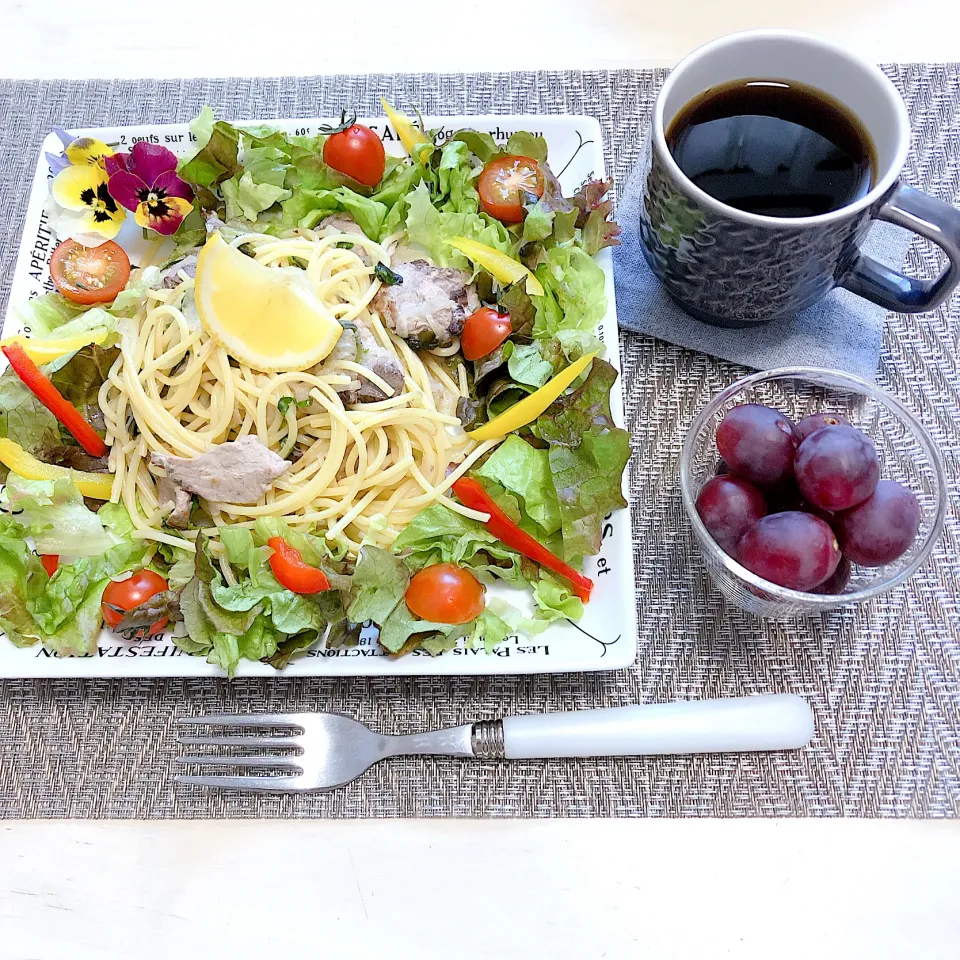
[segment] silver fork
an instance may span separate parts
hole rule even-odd
[[[427,754],[488,759],[649,755],[778,750],[804,747],[813,735],[813,718],[808,704],[796,695],[779,694],[511,717],[423,733],[399,736],[382,735],[347,717],[329,713],[218,715],[180,718],[182,724],[228,728],[234,735],[178,737],[179,744],[194,747],[223,747],[273,751],[268,754],[199,753],[177,758],[180,763],[276,771],[275,775],[177,775],[177,782],[207,787],[278,792],[312,792],[331,789],[351,782],[380,760],[401,755]],[[280,731],[267,735],[249,735],[244,731],[256,729]]]

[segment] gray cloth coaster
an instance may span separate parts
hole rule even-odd
[[[645,261],[639,237],[639,218],[644,172],[642,158],[632,171],[617,208],[617,219],[623,229],[621,246],[613,250],[619,327],[761,370],[785,366],[808,365],[840,369],[872,381],[876,376],[882,343],[886,310],[845,290],[833,290],[824,300],[790,319],[742,329],[724,329],[699,321],[682,310],[665,292]],[[913,234],[885,222],[875,222],[863,251],[890,266],[903,266]]]

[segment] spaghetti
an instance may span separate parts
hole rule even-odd
[[[323,235],[302,230],[281,239],[254,233],[234,239],[266,267],[302,267],[321,306],[340,322],[362,327],[403,367],[404,383],[398,391],[355,361],[333,355],[310,371],[265,373],[239,363],[201,327],[192,306],[192,280],[182,273],[174,289],[150,289],[133,319],[121,321],[120,353],[101,389],[98,400],[105,417],[111,469],[115,472],[112,500],[124,503],[139,537],[192,550],[199,530],[176,532],[163,527],[165,511],[157,488],[164,472],[150,461],[153,453],[193,458],[224,442],[251,435],[292,464],[256,504],[203,503],[212,521],[211,536],[224,524],[252,525],[259,517],[283,517],[289,524],[321,529],[329,540],[355,557],[363,542],[387,547],[422,508],[439,499],[456,512],[485,518],[444,495],[451,485],[496,443],[470,441],[456,416],[457,402],[467,389],[466,370],[448,371],[442,355],[416,352],[387,329],[369,306],[379,287],[371,262],[391,263],[387,247],[356,233]],[[345,405],[338,391],[356,388],[361,375],[383,391],[386,400]]]

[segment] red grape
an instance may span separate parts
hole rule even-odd
[[[837,568],[841,555],[837,540],[831,528],[823,521],[809,514],[793,511],[769,515],[759,520],[745,532],[738,543],[737,558],[741,564],[765,579],[791,589],[807,591],[828,579]]]
[[[852,572],[851,562],[846,556],[842,556],[836,569],[832,575],[812,590],[812,593],[832,595],[837,595],[843,592],[851,578]]]
[[[798,447],[795,463],[795,474],[799,488],[805,499],[814,505],[830,512],[851,508],[873,494],[879,478],[879,464],[875,447],[868,436],[848,425],[825,426],[808,437]]]
[[[856,563],[865,566],[880,566],[891,562],[903,555],[917,537],[921,519],[920,505],[914,493],[896,482],[880,479],[873,494],[861,503],[839,515],[837,529],[844,553]]]
[[[838,413],[817,413],[804,418],[795,425],[795,432],[798,438],[798,442],[802,442],[808,436],[825,426],[838,425],[838,424],[849,425],[849,421],[842,415]]]
[[[734,407],[726,414],[717,429],[716,442],[721,456],[733,472],[759,485],[774,485],[791,474],[797,442],[791,421],[777,410],[757,404],[746,404]]]
[[[697,510],[704,524],[718,545],[727,553],[733,555],[739,538],[750,526],[766,514],[766,505],[764,497],[760,490],[748,481],[732,475],[716,476],[708,481],[701,490],[696,501]]]

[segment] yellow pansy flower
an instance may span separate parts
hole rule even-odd
[[[80,137],[72,141],[66,146],[65,153],[71,164],[81,166],[86,165],[97,166],[104,170],[104,158],[114,156],[114,151],[106,144],[96,138],[88,137]]]
[[[74,212],[74,231],[97,234],[107,239],[112,239],[117,235],[126,215],[124,210],[109,193],[107,174],[97,163],[78,166],[69,166],[59,172],[53,180],[52,195],[58,205],[68,211]]]

